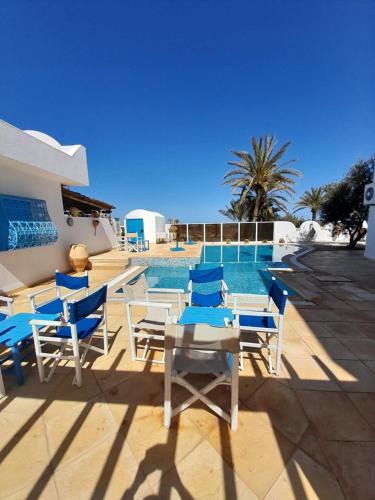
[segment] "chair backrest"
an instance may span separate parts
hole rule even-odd
[[[78,301],[69,304],[69,323],[76,323],[80,320],[85,318],[96,311],[99,307],[106,303],[107,293],[107,284],[96,291],[92,293],[86,297]]]
[[[126,284],[124,288],[125,288],[124,293],[125,291],[126,297],[129,301],[131,300],[144,299],[145,297],[146,291],[148,287],[147,281],[144,274],[142,273],[138,280],[131,284]]]
[[[223,280],[224,274],[223,267],[219,267],[210,269],[199,269],[189,270],[189,280],[193,283],[208,283]]]
[[[274,280],[271,287],[269,292],[269,296],[278,309],[280,314],[283,315],[284,313],[288,295],[288,292],[280,287],[277,283],[276,280]]]
[[[55,275],[56,285],[58,287],[62,287],[67,288],[73,290],[77,290],[83,288],[88,288],[89,286],[88,277],[87,273],[85,276],[79,277],[72,276],[56,271]]]
[[[222,327],[215,327],[205,324],[181,325],[168,321],[166,325],[165,340],[165,349],[171,349],[176,348],[187,349],[223,351],[238,353],[240,349],[239,339],[240,333],[239,324],[235,321],[232,326]]]
[[[194,305],[204,307],[217,307],[225,302],[222,291],[224,273],[223,268],[221,265],[220,267],[208,269],[199,269],[189,270],[189,287],[190,297],[189,301],[190,305]],[[214,290],[210,287],[210,291],[200,289],[202,288],[198,285],[216,283],[220,282],[219,289]],[[196,283],[196,287],[192,286]]]

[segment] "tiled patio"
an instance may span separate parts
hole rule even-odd
[[[305,257],[302,262],[315,269],[314,273],[289,273],[284,275],[289,284],[307,290],[304,303],[288,306],[284,331],[285,337],[282,375],[278,378],[269,376],[259,353],[246,360],[246,369],[240,373],[240,395],[239,430],[235,432],[200,405],[184,411],[168,431],[162,425],[163,366],[131,362],[123,306],[119,303],[109,304],[110,356],[89,357],[84,372],[84,386],[80,390],[72,386],[73,369],[62,366],[49,384],[39,384],[33,359],[25,366],[26,384],[19,388],[11,377],[4,377],[9,396],[0,401],[1,440],[0,497],[16,499],[93,498],[147,498],[308,499],[374,499],[375,452],[375,264],[365,260],[361,251],[323,249]],[[118,271],[91,271],[91,284],[100,284]],[[26,289],[17,296],[17,310],[27,310]],[[223,404],[228,400],[223,389],[212,395]],[[337,283],[335,275],[344,279]],[[181,391],[174,391],[178,400]]]

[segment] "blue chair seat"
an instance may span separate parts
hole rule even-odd
[[[78,338],[81,340],[86,338],[93,334],[101,322],[101,318],[85,318],[80,320],[76,323],[77,329]],[[66,327],[62,327],[58,329],[56,336],[63,338],[71,338],[71,328],[67,326]]]
[[[276,327],[273,317],[267,316],[258,316],[240,315],[239,318],[240,327],[250,327],[255,329],[258,328],[262,328],[275,329]]]
[[[37,307],[36,310],[38,313],[47,314],[58,314],[63,313],[63,301],[59,298],[57,298],[53,300]]]
[[[220,291],[216,291],[216,292],[208,294],[204,294],[197,292],[192,292],[191,301],[192,305],[195,305],[205,307],[215,307],[221,305],[223,302],[223,296],[221,292]]]

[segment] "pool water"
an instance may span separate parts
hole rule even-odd
[[[233,245],[229,246],[211,245],[202,247],[201,261],[196,268],[207,268],[216,267],[222,263],[224,267],[224,279],[228,286],[230,293],[244,293],[267,294],[269,289],[272,275],[266,268],[288,267],[281,260],[283,256],[294,253],[299,247],[288,245]],[[151,266],[145,272],[149,287],[164,288],[179,288],[187,290],[189,275],[188,267]],[[217,284],[201,285],[196,291],[208,292],[217,289]],[[292,295],[295,292],[282,283],[278,283]]]

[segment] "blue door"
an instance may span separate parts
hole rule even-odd
[[[144,234],[143,219],[127,219],[126,221],[127,233],[137,233],[139,238],[141,238],[143,243],[144,239]]]

